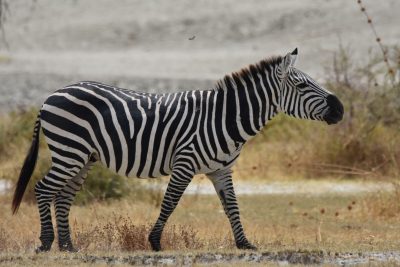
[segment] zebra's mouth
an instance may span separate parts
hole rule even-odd
[[[326,100],[328,105],[328,109],[326,113],[323,118],[329,125],[338,123],[338,122],[342,120],[343,118],[344,109],[342,104],[337,97],[333,95],[329,95]]]
[[[324,118],[324,119],[327,123],[328,125],[335,124],[342,120],[343,116],[342,114],[338,115],[340,114],[334,114],[328,113]]]

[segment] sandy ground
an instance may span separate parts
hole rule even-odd
[[[340,43],[349,48],[357,63],[365,61],[370,53],[376,53],[378,48],[364,17],[355,1],[343,0],[285,0],[215,1],[211,0],[193,1],[180,0],[172,1],[144,1],[68,0],[64,1],[40,0],[33,1],[13,0],[9,1],[9,10],[4,30],[7,42],[0,42],[0,112],[29,105],[38,106],[50,92],[65,85],[81,80],[95,80],[144,91],[161,92],[211,87],[214,81],[226,74],[268,56],[287,53],[297,46],[300,52],[298,66],[320,80],[324,80],[324,68],[329,65]],[[399,43],[400,2],[396,0],[375,1],[363,0],[367,7],[385,44],[394,45]]]

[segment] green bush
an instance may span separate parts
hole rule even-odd
[[[129,194],[131,190],[128,179],[119,175],[98,164],[95,164],[92,170],[89,171],[88,175],[84,184],[80,192],[76,195],[75,203],[80,204],[86,204],[96,200],[96,201],[100,201],[112,199],[118,199]]]

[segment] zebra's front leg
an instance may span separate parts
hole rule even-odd
[[[223,206],[225,212],[230,222],[235,240],[237,248],[242,249],[249,249],[256,250],[257,248],[248,241],[244,233],[242,225],[240,219],[240,214],[238,205],[233,185],[231,174],[231,170],[227,170],[225,171],[207,175],[213,183],[214,187],[220,199]]]
[[[58,238],[59,250],[62,251],[73,252],[77,252],[73,245],[71,240],[70,233],[69,216],[70,208],[75,197],[77,192],[79,192],[87,176],[87,173],[91,168],[94,162],[95,161],[91,161],[83,167],[75,177],[68,181],[66,185],[57,195],[55,199],[55,211],[57,224]]]
[[[191,167],[189,170],[186,164],[179,165],[178,164],[174,166],[172,175],[167,187],[161,206],[161,211],[159,216],[156,222],[151,231],[148,239],[154,251],[160,251],[161,247],[160,242],[162,233],[165,225],[170,215],[171,215],[179,201],[183,193],[192,179],[194,174]]]

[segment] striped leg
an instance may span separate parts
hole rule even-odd
[[[42,252],[49,251],[54,240],[54,233],[50,209],[50,206],[56,194],[66,185],[69,180],[73,178],[77,174],[72,170],[68,169],[62,170],[56,166],[52,166],[47,175],[41,180],[36,183],[35,188],[35,193],[38,205],[40,217],[41,225],[41,231],[40,238],[42,245],[36,249],[36,253]]]
[[[82,168],[76,176],[69,180],[65,187],[59,192],[57,194],[55,198],[55,211],[57,224],[58,240],[59,247],[60,251],[76,252],[77,250],[73,247],[72,242],[70,235],[69,216],[70,208],[75,197],[77,192],[80,190],[84,182],[88,172],[91,168],[94,162],[95,161],[91,161]]]
[[[235,192],[233,186],[231,174],[231,170],[227,170],[227,171],[215,173],[208,176],[213,183],[215,189],[219,197],[224,208],[225,213],[227,216],[230,222],[235,240],[237,248],[242,249],[256,249],[256,247],[249,242],[246,237],[244,233],[240,218],[239,208],[237,202]]]
[[[179,201],[183,193],[192,179],[194,174],[191,164],[187,162],[183,162],[182,164],[174,164],[173,172],[165,193],[163,201],[161,207],[161,211],[158,219],[152,229],[148,239],[154,251],[160,251],[161,247],[160,242],[163,229],[170,215],[171,215]]]

